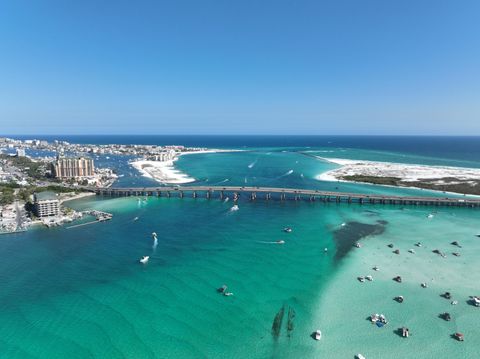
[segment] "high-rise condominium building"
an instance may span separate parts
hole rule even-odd
[[[71,158],[64,158],[58,157],[52,164],[52,172],[55,177],[60,179],[89,177],[94,175],[94,164],[93,159],[87,157]]]

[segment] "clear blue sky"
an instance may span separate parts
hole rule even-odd
[[[449,134],[480,134],[480,1],[404,0],[348,0],[313,1],[251,0],[231,1],[171,0],[134,1],[2,0],[0,4],[0,134],[106,134],[110,133],[163,134]]]

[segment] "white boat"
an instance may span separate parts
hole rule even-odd
[[[410,253],[415,254],[415,253],[414,249],[409,249],[408,252]]]
[[[370,281],[373,281],[373,277],[371,275],[367,275],[365,278]]]
[[[364,281],[365,283],[365,277],[364,276],[361,276],[357,277],[358,280],[363,283]]]
[[[235,205],[231,207],[230,210],[231,211],[238,211],[239,209],[238,205]]]
[[[457,302],[459,301],[455,300],[451,302],[451,305],[456,305],[459,303]]]
[[[283,244],[286,242],[283,240],[279,240],[274,243],[278,244]]]
[[[134,221],[136,221],[140,218],[138,217],[136,217],[135,216]]]
[[[292,232],[292,228],[288,227],[284,228],[283,231],[287,233],[291,233]]]
[[[361,354],[356,354],[355,357],[355,359],[367,359]]]
[[[374,266],[373,269],[375,271],[379,271],[379,267],[378,266]]]
[[[225,296],[233,296],[233,293],[232,292],[228,292],[224,291],[223,294]]]
[[[354,247],[355,246],[357,248],[361,248],[361,245],[359,242],[355,243]]]
[[[140,260],[139,259],[140,263],[145,264],[149,261],[149,256],[143,256]]]
[[[429,219],[433,218],[435,216],[432,214],[430,214],[426,217]]]
[[[157,237],[157,236],[156,232],[152,232],[152,238],[156,239]]]
[[[320,330],[316,330],[314,334],[314,339],[317,340],[321,340],[322,334]]]
[[[476,307],[480,307],[480,297],[474,296],[473,299],[473,303]]]

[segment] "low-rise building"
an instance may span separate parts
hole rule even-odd
[[[55,193],[50,191],[46,191],[44,192],[34,193],[34,209],[35,215],[39,217],[58,216],[60,213],[60,204],[58,199]]]
[[[16,156],[19,157],[24,157],[26,156],[25,149],[23,148],[17,148],[16,151]]]

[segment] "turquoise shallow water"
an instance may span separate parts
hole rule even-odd
[[[467,303],[468,295],[479,295],[480,272],[476,269],[480,247],[478,210],[324,204],[299,202],[239,202],[240,211],[230,212],[233,203],[202,199],[153,198],[138,202],[135,198],[101,199],[96,197],[74,201],[75,208],[95,208],[113,212],[115,217],[110,222],[75,228],[34,229],[26,233],[0,238],[0,305],[0,358],[7,358],[319,358],[351,358],[359,351],[369,358],[402,358],[414,356],[421,358],[475,358],[480,348],[479,310]],[[336,185],[317,181],[313,177],[332,166],[300,154],[265,149],[245,153],[184,156],[177,166],[201,181],[213,183],[228,179],[233,183],[247,183],[325,188]],[[378,329],[365,320],[372,312],[384,313],[390,321],[388,327]],[[393,332],[404,324],[411,328],[412,336],[405,341]],[[439,294],[449,290],[460,303],[454,307]],[[465,332],[466,342],[459,343],[449,337],[456,330]],[[226,283],[235,296],[224,297],[215,290]],[[322,342],[315,342],[309,335],[319,327],[323,333]],[[360,283],[355,277],[368,274],[374,275],[374,282]],[[445,322],[437,315],[448,310],[454,315],[452,322]],[[284,307],[282,323],[272,331],[273,320]],[[346,185],[355,190],[374,191],[374,186]],[[142,255],[151,255],[150,262],[144,267],[137,262]],[[384,192],[407,193],[414,190],[380,188]],[[395,295],[404,295],[406,299],[402,305],[392,300]],[[150,233],[158,232],[158,245],[154,248]],[[402,275],[405,283],[399,284],[390,280],[396,275]],[[437,248],[447,253],[446,259],[431,252]],[[455,239],[464,246],[458,250],[449,244]],[[401,255],[393,254],[389,242],[401,250]],[[351,246],[358,238],[363,245],[359,250]],[[289,225],[295,230],[287,234],[281,230]],[[381,267],[379,273],[370,270],[375,264]],[[429,288],[421,289],[420,282],[429,282]],[[460,251],[461,257],[451,256],[452,251]],[[420,248],[413,246],[418,240],[424,245]],[[407,253],[408,248],[415,248],[416,254]],[[283,239],[284,245],[271,243]],[[133,182],[143,180],[132,175]],[[426,218],[435,210],[434,218]]]

